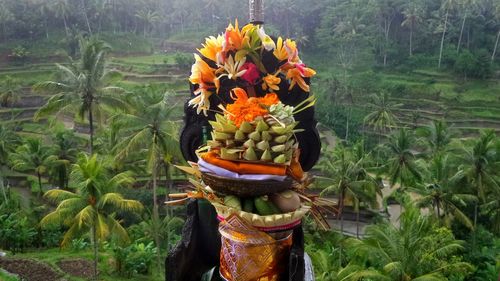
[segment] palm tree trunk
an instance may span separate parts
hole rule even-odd
[[[94,269],[93,279],[96,281],[98,280],[98,243],[97,239],[96,228],[95,226],[97,218],[95,218],[94,225],[93,227],[92,225],[92,233],[94,256],[94,266],[93,271]]]
[[[359,205],[356,212],[356,236],[359,240],[359,220],[360,214]]]
[[[409,44],[410,42],[410,48],[409,53],[410,57],[413,55],[412,46],[413,29],[413,26],[411,26],[410,29],[410,39]]]
[[[166,194],[169,194],[170,192],[172,183],[170,178],[169,171],[169,164],[166,162],[164,162],[165,174],[166,192]],[[167,204],[167,215],[170,216],[170,207],[169,209]],[[168,247],[168,244],[167,245]]]
[[[88,117],[89,121],[90,137],[90,148],[89,148],[91,156],[93,153],[94,144],[93,146],[94,133],[93,118],[92,107],[92,103],[90,103]]]
[[[500,38],[500,28],[497,34],[495,45],[493,50],[491,58],[491,59],[492,64],[495,58],[498,45]]]
[[[438,64],[438,68],[440,68],[441,67],[442,55],[444,43],[445,36],[447,28],[448,15],[448,11],[447,9],[445,16],[445,20],[443,30],[440,47],[439,59]]]
[[[157,171],[158,167],[156,159],[155,162],[153,166],[152,174],[153,184],[153,214],[154,236],[155,242],[157,249],[157,264],[158,268],[161,268],[161,247],[159,233],[159,224],[160,220],[159,215],[159,211],[157,201]]]
[[[81,0],[83,12],[86,23],[89,33],[90,34],[92,34],[92,32],[88,17],[84,0]]]
[[[340,226],[341,234],[343,234],[343,215],[345,191],[346,190],[342,189],[339,200],[340,206],[340,214],[339,212],[340,220]]]
[[[37,172],[38,181],[39,187],[39,196],[42,196],[43,191],[42,188],[41,176],[40,172]]]
[[[441,200],[437,199],[436,204],[437,212],[437,216],[439,220],[441,220],[440,211],[440,205],[439,207],[440,203],[440,201]]]
[[[472,249],[475,250],[476,244],[476,227],[477,223],[478,209],[478,202],[476,201],[474,205],[474,220],[473,224],[474,224],[473,234]]]
[[[63,21],[65,29],[66,36],[69,37],[69,33],[66,19],[66,17],[63,13]]]
[[[466,19],[466,15],[465,13],[462,21],[461,30],[458,43],[457,46],[457,53],[459,53],[461,43],[464,29]]]

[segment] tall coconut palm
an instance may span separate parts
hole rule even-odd
[[[463,249],[462,241],[455,240],[451,231],[446,229],[438,228],[429,217],[421,215],[419,211],[408,205],[405,212],[401,216],[401,228],[399,229],[389,222],[380,223],[367,227],[365,239],[361,240],[351,238],[346,241],[347,248],[351,250],[352,256],[351,263],[363,265],[370,264],[371,268],[386,276],[383,280],[400,281],[421,281],[425,280],[440,281],[448,280],[447,275],[451,272],[466,272],[472,270],[472,265],[452,258]]]
[[[452,137],[452,133],[445,120],[434,120],[428,125],[417,130],[417,135],[421,136],[428,147],[429,153],[431,157],[441,153],[446,152],[447,148],[450,143]]]
[[[37,175],[39,190],[39,195],[41,196],[43,192],[42,185],[42,176],[52,167],[57,164],[57,157],[53,153],[54,151],[52,147],[46,146],[43,143],[41,139],[30,138],[24,141],[24,144],[20,146],[16,149],[15,153],[11,154],[12,168],[21,171],[33,172]]]
[[[457,171],[456,167],[452,162],[448,154],[436,155],[430,162],[423,177],[423,183],[418,185],[418,188],[411,188],[410,190],[422,196],[416,200],[416,205],[422,208],[431,207],[436,212],[439,219],[447,225],[454,219],[471,229],[474,227],[472,222],[466,214],[461,209],[476,201],[477,197],[473,195],[461,193],[464,175],[462,170]],[[440,215],[442,211],[443,216]]]
[[[55,14],[55,17],[58,18],[62,19],[64,24],[66,34],[67,38],[69,35],[69,31],[67,21],[67,17],[70,11],[68,0],[57,0],[52,3],[52,4],[51,8]]]
[[[135,16],[140,19],[143,23],[143,34],[146,39],[148,29],[156,22],[160,21],[160,16],[158,12],[147,9],[141,9]]]
[[[477,10],[478,6],[479,5],[478,0],[461,0],[458,4],[460,10],[462,14],[462,20],[461,29],[457,45],[457,53],[459,53],[462,40],[463,36],[463,32],[465,27],[466,19],[470,16]]]
[[[357,235],[359,235],[359,204],[363,203],[370,206],[376,204],[376,195],[381,193],[379,184],[367,171],[364,167],[364,161],[366,161],[366,155],[359,159],[355,159],[354,154],[348,149],[339,144],[333,152],[326,153],[319,166],[325,176],[317,177],[328,185],[323,189],[322,194],[330,193],[334,193],[338,195],[339,213],[341,232],[343,232],[343,213],[346,200],[352,200],[357,216]]]
[[[121,88],[107,85],[117,76],[117,72],[105,70],[105,54],[109,50],[109,46],[102,41],[92,39],[81,44],[81,58],[77,64],[69,66],[57,65],[61,75],[61,81],[47,81],[36,84],[33,89],[36,91],[49,93],[53,95],[44,106],[43,106],[35,113],[35,120],[50,114],[77,113],[82,118],[87,115],[90,128],[90,138],[89,149],[92,155],[94,146],[94,119],[100,119],[103,114],[103,109],[116,108],[127,110],[128,106],[120,94],[124,94],[125,90]]]
[[[369,106],[374,110],[364,118],[364,123],[365,123],[373,127],[379,134],[378,138],[380,144],[380,138],[382,134],[394,127],[395,127],[398,120],[394,112],[397,109],[403,105],[390,101],[388,92],[383,92],[385,93],[373,94],[371,96],[371,101]]]
[[[176,128],[171,116],[175,106],[171,101],[169,93],[162,94],[150,86],[145,88],[141,95],[135,95],[132,104],[134,104],[134,111],[129,114],[123,114],[120,118],[124,124],[127,124],[127,130],[123,131],[126,136],[117,146],[118,153],[116,157],[117,160],[125,159],[131,152],[138,151],[144,151],[147,155],[147,165],[148,169],[151,173],[153,188],[153,213],[152,217],[153,221],[158,229],[160,224],[157,191],[157,182],[159,171],[162,165],[163,157],[168,154],[173,156],[178,150],[178,141]],[[161,264],[160,257],[161,253],[160,248],[161,244],[159,235],[155,235],[155,242],[158,248],[158,265]],[[158,234],[158,230],[154,233]]]
[[[55,224],[62,224],[68,227],[61,243],[62,248],[66,246],[75,238],[89,232],[93,243],[94,255],[94,279],[97,280],[98,243],[112,236],[123,242],[128,242],[129,238],[126,231],[113,214],[118,211],[140,212],[143,208],[142,204],[135,200],[128,200],[123,198],[118,189],[133,184],[133,179],[128,172],[111,175],[104,162],[98,159],[96,155],[90,157],[81,153],[77,163],[73,165],[71,176],[76,185],[76,193],[57,189],[51,190],[45,193],[44,197],[58,204],[57,208],[42,219],[40,224],[43,228]]]
[[[69,182],[69,172],[71,163],[74,163],[77,157],[79,143],[74,133],[71,131],[64,129],[60,129],[55,131],[55,135],[53,135],[52,140],[56,148],[54,153],[58,160],[58,165],[55,166],[52,172],[54,173],[58,180],[58,186],[64,189],[68,188]]]
[[[386,145],[389,151],[389,158],[387,166],[390,181],[393,186],[398,182],[401,186],[402,189],[404,185],[410,184],[421,179],[421,176],[418,170],[415,162],[416,158],[416,152],[412,147],[414,143],[414,137],[410,131],[406,128],[401,128],[400,130],[391,136],[389,141]]]
[[[497,177],[497,173],[499,166],[495,132],[492,130],[488,130],[482,132],[480,137],[474,141],[470,146],[462,146],[462,153],[460,156],[461,163],[463,163],[460,168],[464,171],[464,173],[468,180],[470,186],[479,199],[474,206],[474,227],[476,227],[479,204],[479,202],[486,202],[487,200],[486,194],[489,192],[496,194],[500,193],[500,186]]]
[[[410,29],[409,42],[409,55],[412,56],[413,54],[413,36],[414,30],[418,24],[422,21],[422,7],[420,7],[419,2],[410,2],[403,12],[403,14],[405,18],[403,22],[402,21],[401,26],[407,27]]]
[[[497,50],[499,44],[500,38],[500,3],[497,2],[494,12],[498,30],[496,38],[494,47],[492,52],[491,61],[493,63],[495,59]]]
[[[458,3],[458,0],[444,0],[442,3],[441,10],[445,11],[444,12],[444,22],[442,26],[442,34],[441,39],[439,56],[438,63],[438,68],[441,68],[441,64],[443,51],[445,37],[447,30],[449,22],[449,18],[451,11],[455,8]]]

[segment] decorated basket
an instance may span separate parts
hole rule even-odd
[[[284,181],[270,180],[257,180],[239,179],[223,177],[210,173],[202,173],[202,178],[203,182],[216,192],[228,195],[235,195],[239,197],[254,197],[284,191],[292,187],[292,179],[288,177]]]
[[[229,217],[233,214],[235,214],[254,227],[265,232],[275,232],[288,230],[292,229],[301,223],[302,218],[308,213],[311,208],[309,205],[302,204],[300,208],[292,212],[282,214],[278,214],[263,216],[235,209],[216,202],[212,202],[217,212],[219,220],[223,220]]]

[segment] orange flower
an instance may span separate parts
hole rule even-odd
[[[315,75],[316,73],[313,69],[305,67],[305,65],[301,63],[299,63],[294,65],[295,67],[288,70],[286,75],[287,79],[290,79],[291,81],[289,89],[290,91],[295,85],[299,85],[300,88],[306,92],[310,91],[309,85],[307,84],[303,78],[309,78]]]
[[[231,97],[235,100],[233,104],[230,104],[226,106],[227,117],[235,123],[235,125],[239,127],[244,121],[249,122],[254,121],[256,117],[261,116],[266,116],[269,112],[267,108],[268,107],[279,102],[277,95],[273,93],[272,94],[268,94],[264,97],[260,98],[251,97],[249,98],[245,90],[240,88],[236,88],[231,92]]]
[[[224,53],[231,50],[238,50],[242,49],[244,45],[249,43],[248,42],[249,38],[245,36],[246,31],[250,28],[246,25],[243,29],[245,32],[240,31],[238,24],[238,20],[236,18],[235,23],[235,25],[230,24],[226,29],[224,36],[224,41],[222,45],[222,50]]]
[[[213,84],[216,78],[215,74],[215,70],[210,67],[199,55],[195,54],[195,62],[192,66],[191,73],[189,80],[192,84]]]
[[[274,91],[278,91],[279,90],[279,86],[278,86],[281,81],[281,79],[280,78],[275,76],[276,75],[269,74],[263,78],[262,88],[265,92],[266,91],[269,89]]]

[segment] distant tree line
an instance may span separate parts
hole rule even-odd
[[[495,0],[321,0],[314,1],[274,0],[265,2],[265,18],[271,32],[294,38],[303,46],[331,51],[343,68],[351,68],[357,61],[369,58],[383,66],[399,64],[403,61],[420,64],[433,64],[437,67],[458,63],[458,72],[464,72],[463,65],[470,63],[494,62],[498,57],[498,48],[500,37],[500,2]],[[237,18],[243,23],[248,19],[247,1],[215,0],[14,0],[2,0],[0,4],[0,39],[5,40],[16,38],[31,39],[50,36],[54,31],[65,32],[67,36],[74,30],[94,34],[102,32],[123,33],[134,33],[147,37],[164,38],[170,35],[189,31],[206,30],[208,26],[215,30],[222,30],[228,22]],[[468,71],[470,75],[476,72]]]

